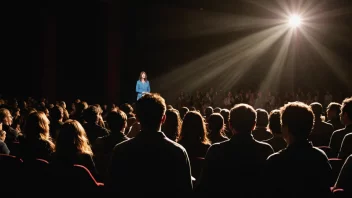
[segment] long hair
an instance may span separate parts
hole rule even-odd
[[[199,112],[195,111],[189,111],[185,116],[182,123],[181,131],[180,136],[180,140],[189,141],[199,141],[204,144],[210,144],[210,142],[207,136],[207,131],[204,119],[203,118]]]
[[[58,136],[56,144],[56,152],[60,154],[61,155],[84,154],[93,155],[92,149],[91,148],[85,131],[81,124],[78,121],[69,119],[63,125]]]
[[[142,81],[142,75],[145,74],[145,79],[143,79],[147,82],[148,81],[146,72],[144,71],[143,71],[140,73],[139,80]]]
[[[208,120],[208,124],[209,132],[210,132],[209,134],[211,137],[220,136],[225,138],[226,137],[225,130],[225,125],[224,120],[221,114],[219,113],[215,113],[211,114]]]
[[[182,122],[178,111],[174,109],[170,109],[166,111],[166,118],[165,122],[162,126],[162,130],[168,138],[174,141],[177,141],[178,138],[180,133],[181,127]]]
[[[24,134],[26,138],[31,140],[38,139],[46,141],[49,143],[51,148],[54,149],[54,144],[51,140],[50,133],[49,134],[50,129],[49,124],[50,122],[44,112],[33,112],[31,113],[30,113],[26,120],[26,122],[24,128]]]

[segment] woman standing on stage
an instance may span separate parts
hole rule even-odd
[[[145,72],[143,70],[140,74],[139,79],[137,82],[136,87],[137,96],[137,100],[142,97],[143,94],[146,93],[150,93],[150,85],[148,79],[147,81],[147,76]]]

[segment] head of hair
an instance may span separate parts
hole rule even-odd
[[[208,127],[210,131],[210,135],[218,135],[225,136],[224,131],[225,127],[224,120],[222,115],[218,113],[214,113],[212,114],[211,114],[208,120]]]
[[[307,139],[314,125],[314,114],[310,106],[307,105],[301,102],[290,102],[282,107],[281,110],[281,123],[282,127],[286,127],[288,128],[288,132],[294,137],[298,139]]]
[[[119,110],[117,111],[113,111],[109,112],[106,118],[106,119],[108,126],[112,132],[119,132],[126,127],[127,121],[127,116],[123,111]]]
[[[26,138],[27,139],[31,140],[35,140],[40,139],[45,141],[48,142],[51,148],[54,149],[54,145],[52,141],[51,141],[49,124],[50,122],[44,112],[39,111],[37,112],[33,112],[29,114],[26,120],[24,128],[24,134]]]
[[[178,138],[180,133],[181,127],[181,123],[182,125],[181,119],[179,113],[176,109],[170,109],[166,111],[166,118],[165,122],[162,126],[162,130],[168,138],[174,141],[176,141]]]
[[[205,110],[205,115],[207,119],[212,113],[213,115],[213,108],[210,106],[208,106]]]
[[[341,113],[346,113],[349,119],[352,120],[352,97],[348,98],[347,98],[343,100],[341,107]]]
[[[256,124],[257,114],[253,107],[247,104],[238,104],[233,107],[230,111],[229,120],[232,130],[233,129],[238,133],[248,133],[250,134]]]
[[[136,116],[139,121],[141,125],[141,128],[145,130],[159,130],[163,116],[165,115],[166,107],[165,100],[159,94],[153,93],[145,93],[136,103]]]
[[[206,125],[204,119],[200,113],[196,111],[189,111],[184,117],[182,124],[180,136],[180,140],[188,141],[199,142],[199,141],[204,144],[210,144],[210,142],[207,136],[207,132]]]
[[[323,112],[323,107],[320,103],[316,102],[310,104],[311,110],[312,110],[314,114],[316,119],[320,118]]]
[[[220,113],[223,117],[224,119],[225,124],[229,122],[229,118],[230,112],[228,109],[222,109]]]
[[[271,111],[269,117],[269,127],[270,131],[274,134],[279,134],[283,133],[281,131],[281,123],[280,119],[281,113],[280,115],[280,110],[276,109],[276,110]]]
[[[0,108],[0,123],[2,123],[4,119],[9,115],[7,114],[12,114],[10,112],[7,108]]]
[[[59,134],[58,135],[56,143],[56,151],[59,155],[70,156],[76,154],[87,154],[92,156],[93,154],[85,131],[81,124],[78,121],[69,119],[63,124]]]
[[[256,126],[259,127],[267,127],[269,123],[269,117],[268,112],[264,109],[257,109],[256,111],[257,115],[257,119]]]
[[[89,123],[93,123],[98,121],[98,117],[100,113],[100,109],[94,105],[89,106],[87,109],[84,110],[83,115],[84,120]]]
[[[216,113],[220,113],[221,112],[221,108],[219,107],[215,107],[217,108],[214,108],[213,112]]]
[[[337,114],[335,115],[339,115],[341,111],[341,104],[340,104],[336,102],[331,102],[327,107],[327,111],[333,111]]]
[[[144,80],[147,81],[149,81],[147,79],[147,75],[145,71],[141,71],[140,74],[139,79],[141,82],[143,73],[145,76]]]
[[[184,115],[188,112],[189,112],[189,109],[186,107],[182,107],[182,109],[181,107],[179,111],[181,119],[183,119]]]
[[[121,105],[120,106],[120,110],[122,110],[126,115],[133,114],[134,109],[133,108],[130,104],[126,103],[125,103]]]
[[[63,118],[64,111],[62,107],[57,105],[53,107],[50,112],[50,116],[52,120],[58,120],[62,118]]]

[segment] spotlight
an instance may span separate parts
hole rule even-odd
[[[293,28],[299,27],[301,23],[301,19],[299,15],[294,15],[290,16],[288,23],[290,27],[291,26]]]

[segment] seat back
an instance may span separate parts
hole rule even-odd
[[[16,157],[12,155],[0,154],[0,165],[1,175],[0,184],[2,191],[14,191],[19,187],[15,184],[17,184],[22,181],[23,172],[22,167],[23,163],[21,159]]]
[[[83,191],[88,192],[86,191],[96,192],[100,190],[103,185],[102,183],[98,183],[87,168],[86,167],[82,165],[75,164],[72,166],[73,165],[64,166],[66,165],[61,166],[53,167],[52,171],[52,175],[55,180],[54,182],[53,180],[53,185],[57,189],[61,189],[62,191],[71,192],[79,192]]]
[[[332,158],[337,157],[333,155],[335,155],[332,149],[328,146],[319,146],[318,148],[322,150],[326,154],[328,158]]]
[[[50,169],[49,162],[43,159],[27,159],[23,161],[23,169],[24,173],[23,173],[25,184],[26,182],[27,189],[35,189],[39,188],[37,182],[33,182],[33,181],[37,181],[41,183],[41,186],[45,189],[50,186],[52,182],[51,180],[50,173]]]
[[[334,181],[335,183],[337,179],[344,162],[344,160],[337,158],[329,158],[329,161],[332,167],[332,175],[333,173],[332,178],[333,176],[332,181],[334,185]]]

